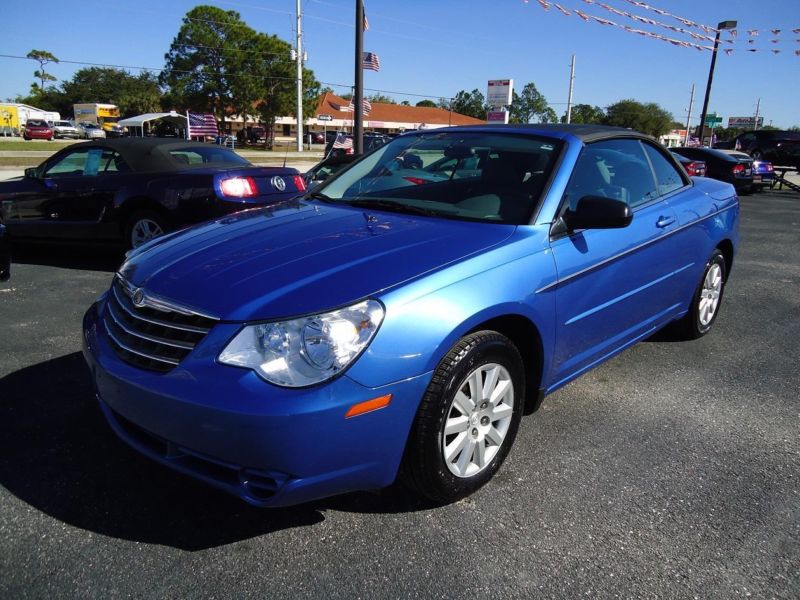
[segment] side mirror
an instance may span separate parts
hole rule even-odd
[[[31,178],[38,179],[37,168],[35,167],[29,167],[31,168],[26,168],[24,172],[24,176],[27,178]]]
[[[600,229],[623,228],[629,225],[632,220],[633,215],[627,203],[615,199],[590,195],[583,197],[579,200],[575,211],[567,210],[564,214],[564,220],[569,230],[584,229]]]

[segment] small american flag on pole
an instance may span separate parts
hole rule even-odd
[[[369,52],[364,52],[362,56],[362,68],[364,69],[376,71],[376,72],[380,70],[380,62],[379,58],[375,53]]]
[[[372,110],[372,106],[370,102],[365,98],[362,101],[362,106],[364,114],[368,114]],[[342,111],[347,112],[354,112],[354,104],[352,98],[346,109],[343,108]]]
[[[338,133],[334,141],[332,148],[337,149],[353,149],[353,138],[341,133]]]
[[[213,114],[205,113],[207,114],[193,113],[189,112],[188,117],[190,133],[191,137],[212,136],[217,136],[219,133],[217,122]]]

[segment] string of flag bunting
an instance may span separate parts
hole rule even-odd
[[[623,0],[627,3],[644,10],[677,20],[682,26],[675,25],[623,10],[598,0],[580,0],[585,4],[599,8],[618,16],[651,26],[665,29],[678,34],[688,36],[692,41],[669,36],[635,27],[609,19],[572,7],[566,7],[559,3],[548,0],[536,0],[539,6],[547,12],[552,7],[566,17],[575,16],[586,22],[594,22],[601,25],[619,28],[631,33],[665,42],[678,47],[691,48],[702,52],[713,51],[714,34],[720,33],[718,29],[677,15],[637,0]],[[719,39],[726,47],[720,48],[727,56],[737,51],[754,53],[759,51],[779,54],[787,49],[775,46],[782,42],[792,43],[788,36],[780,37],[784,31],[800,36],[800,28],[789,29],[747,29],[747,47],[734,47],[738,37],[737,29],[724,30],[731,37]],[[755,46],[757,36],[762,32],[771,33],[773,37],[767,41],[774,47],[760,48]],[[800,47],[789,50],[800,57]],[[800,44],[800,38],[795,38],[794,42]],[[531,0],[523,0],[527,5]]]

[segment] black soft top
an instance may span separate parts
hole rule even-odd
[[[535,135],[540,134],[562,138],[568,135],[575,136],[585,143],[588,143],[604,139],[624,137],[631,137],[652,140],[651,136],[627,128],[601,125],[563,124],[487,124],[481,125],[462,126],[444,129],[424,130],[412,133],[427,133],[452,130],[475,131],[492,131]]]
[[[177,150],[199,148],[207,152],[211,149],[218,150],[222,153],[232,152],[224,147],[200,142],[166,138],[136,138],[132,137],[91,141],[70,145],[68,151],[83,146],[110,148],[120,154],[133,171],[137,172],[186,170],[188,168],[204,168],[215,167],[213,162],[195,165],[188,165],[175,159],[169,152]]]

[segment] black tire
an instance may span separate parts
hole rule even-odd
[[[676,338],[688,340],[697,339],[707,334],[711,329],[719,313],[723,301],[724,289],[727,278],[727,271],[725,259],[721,251],[717,247],[707,262],[699,283],[694,293],[688,313],[679,321],[675,325],[674,333]],[[719,267],[719,274],[721,278],[717,304],[709,320],[703,317],[704,284],[711,270]]]
[[[401,480],[419,494],[438,503],[453,502],[472,493],[487,483],[498,470],[513,444],[523,412],[525,399],[525,379],[523,362],[518,350],[508,338],[494,331],[480,331],[460,339],[438,365],[419,407],[408,440],[401,470]],[[460,389],[467,385],[467,377],[481,368],[493,364],[501,366],[509,376],[513,397],[512,411],[505,434],[491,459],[475,474],[467,476],[456,476],[445,461],[444,446],[446,440],[460,434],[445,436],[444,427],[452,411],[464,412],[454,407],[454,400]],[[465,432],[468,437],[478,430],[483,421],[476,422],[474,415]],[[487,435],[478,441],[467,439],[471,449],[481,443],[483,448],[491,448]],[[488,428],[493,428],[498,421],[488,422]]]
[[[134,237],[134,230],[144,221],[148,221],[156,225],[160,230],[162,234],[168,232],[168,225],[167,221],[162,215],[155,211],[151,210],[135,211],[126,221],[123,230],[123,242],[126,249],[132,249],[143,243],[137,243]]]

